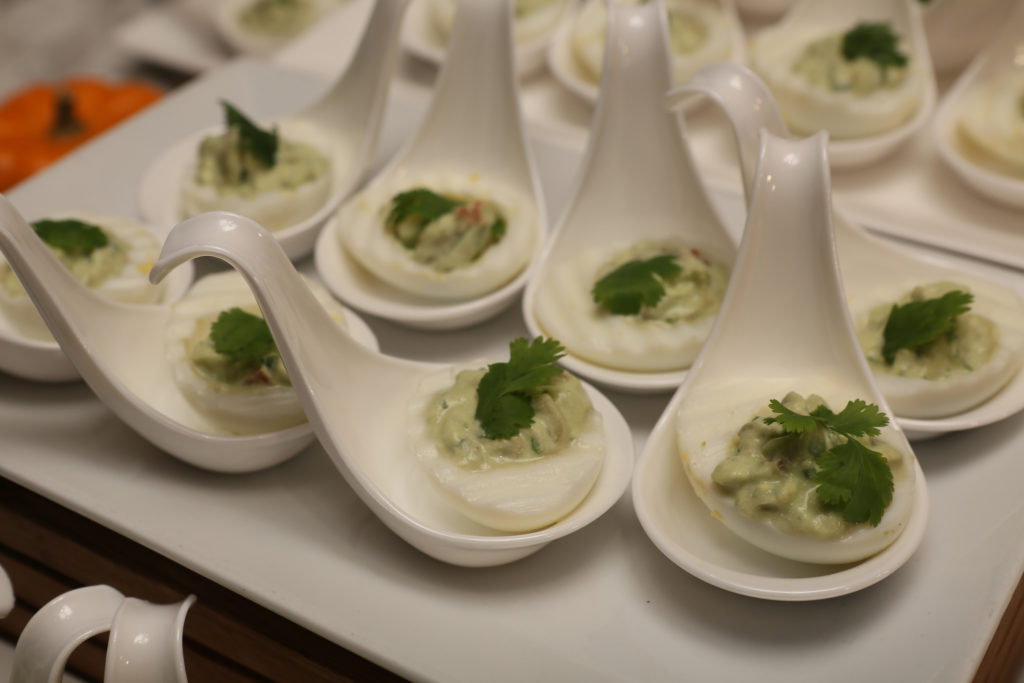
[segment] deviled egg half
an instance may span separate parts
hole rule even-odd
[[[216,25],[223,37],[239,52],[261,55],[268,55],[304,32],[341,3],[337,0],[220,0],[213,10]]]
[[[602,419],[579,381],[555,365],[562,349],[556,340],[538,338],[529,343],[524,337],[511,342],[509,362],[486,365],[480,363],[451,368],[424,379],[410,404],[409,435],[418,460],[448,502],[466,517],[493,529],[515,533],[531,531],[551,525],[569,514],[586,498],[600,474],[605,456],[605,437]]]
[[[546,334],[562,340],[570,354],[599,365],[628,371],[655,372],[682,369],[691,365],[708,334],[721,304],[729,279],[729,267],[678,241],[643,241],[636,243],[614,243],[588,248],[562,267],[551,269],[539,288],[535,306],[536,318]]]
[[[1018,68],[978,83],[964,94],[957,121],[957,130],[960,136],[961,145],[971,160],[982,164],[987,168],[1004,175],[1020,179],[1024,177],[1024,69]]]
[[[860,343],[880,389],[896,415],[915,418],[936,418],[949,416],[972,408],[993,396],[1015,376],[1024,360],[1024,305],[1013,293],[982,287],[976,296],[971,286],[954,282],[932,282],[894,294],[890,289],[851,301]]]
[[[36,221],[32,225],[38,235],[78,280],[101,295],[116,301],[147,304],[161,301],[165,286],[149,284],[148,275],[159,254],[160,242],[157,236],[147,227],[125,218],[81,213],[67,213]],[[16,329],[30,339],[53,341],[53,337],[8,262],[0,255],[0,307]]]
[[[749,43],[749,63],[773,92],[789,128],[795,133],[807,135],[826,129],[832,139],[852,139],[878,135],[894,129],[912,119],[921,106],[929,76],[916,58],[906,36],[898,34],[892,23],[865,21],[840,29],[825,28],[809,22],[783,22],[756,35]]]
[[[514,0],[513,38],[516,45],[524,45],[543,40],[551,34],[571,5],[571,0]],[[445,41],[449,39],[458,3],[462,0],[428,0],[430,4],[430,17],[434,28]]]
[[[251,218],[273,232],[305,220],[317,212],[328,200],[332,184],[332,164],[325,152],[325,142],[313,125],[293,120],[281,134],[276,128],[263,130],[225,101],[225,133],[204,137],[198,147],[196,160],[187,170],[181,186],[181,217],[186,218],[212,210],[232,211]]]
[[[165,351],[177,386],[192,405],[215,420],[228,433],[251,433],[256,425],[262,431],[274,431],[303,423],[306,417],[266,322],[247,283],[236,270],[204,276],[173,306],[165,333]],[[323,287],[307,278],[306,283],[333,320],[344,329],[348,329],[344,311]]]
[[[914,505],[915,475],[913,456],[903,435],[888,425],[888,418],[876,406],[843,394],[841,387],[820,385],[829,400],[811,392],[763,393],[743,380],[694,402],[685,403],[677,416],[677,442],[684,468],[697,494],[719,520],[746,541],[770,553],[798,561],[820,564],[843,564],[867,559],[893,543],[906,526]]]
[[[496,290],[515,278],[526,266],[541,238],[539,221],[533,201],[506,187],[489,183],[476,173],[439,172],[415,174],[390,174],[346,203],[338,214],[339,236],[342,246],[373,275],[399,289],[425,299],[455,301],[472,299]]]
[[[727,60],[734,50],[732,29],[719,3],[714,0],[665,0],[668,24],[669,44],[671,50],[673,79],[677,85],[684,83],[700,68],[715,62]],[[570,29],[571,50],[583,76],[595,84],[600,82],[605,49],[607,18],[605,0],[587,0]],[[640,0],[614,0],[627,4],[640,4]]]

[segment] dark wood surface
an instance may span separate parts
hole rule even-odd
[[[84,585],[107,584],[129,596],[163,604],[178,602],[193,593],[199,598],[189,611],[185,625],[185,662],[190,683],[250,681],[325,682],[356,681],[398,681],[403,679],[144,547],[0,477],[0,563],[9,573],[18,601],[13,613],[0,621],[0,634],[13,643],[34,611],[61,593]],[[69,670],[87,679],[101,681],[105,657],[105,637],[97,637],[80,646],[69,660]]]

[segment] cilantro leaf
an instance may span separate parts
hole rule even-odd
[[[276,127],[268,131],[261,129],[231,104],[222,100],[220,104],[224,107],[226,127],[237,129],[239,137],[239,144],[243,151],[247,152],[258,161],[269,167],[275,166],[279,142],[279,138]]]
[[[770,408],[777,416],[764,418],[764,424],[771,424],[776,423],[781,425],[787,433],[796,434],[808,433],[820,427],[820,420],[811,415],[804,415],[791,410],[776,399],[772,399],[769,403]]]
[[[890,423],[887,415],[881,413],[877,405],[867,403],[860,398],[849,402],[839,414],[833,413],[827,406],[821,405],[812,411],[811,415],[822,420],[825,426],[834,431],[849,436],[874,436],[880,434],[879,429]]]
[[[860,57],[864,57],[877,63],[881,68],[884,76],[885,70],[891,66],[901,67],[906,65],[908,60],[906,55],[898,51],[899,36],[893,32],[890,24],[883,22],[876,23],[862,22],[843,35],[841,46],[842,55],[848,61],[852,61]]]
[[[818,456],[817,461],[820,468],[813,478],[819,485],[816,493],[825,504],[841,508],[846,521],[852,523],[868,522],[874,526],[879,524],[885,509],[892,500],[894,488],[892,473],[885,457],[850,437],[845,443],[836,446]]]
[[[210,336],[215,352],[237,361],[252,361],[261,359],[275,350],[276,346],[267,323],[262,317],[251,314],[239,308],[235,307],[221,313],[211,327]]]
[[[563,371],[555,364],[564,354],[564,349],[557,340],[538,337],[531,342],[524,338],[519,338],[510,342],[510,357],[508,362],[490,364],[487,371],[481,379],[477,389],[478,402],[474,417],[481,423],[486,439],[506,439],[516,435],[520,429],[528,427],[533,423],[534,411],[531,404],[533,397],[540,394],[555,376]]]
[[[592,294],[594,302],[612,314],[623,315],[639,314],[643,306],[655,306],[666,293],[661,280],[678,275],[682,271],[674,256],[669,254],[645,260],[632,260],[622,265],[598,280],[593,287]]]
[[[34,222],[32,226],[35,231],[44,242],[73,256],[89,256],[94,250],[108,245],[109,240],[105,232],[98,226],[74,219],[54,220],[47,219]]]
[[[392,199],[391,208],[385,219],[385,225],[395,232],[400,242],[407,248],[415,248],[424,227],[438,218],[461,206],[464,202],[453,200],[424,188],[417,188],[395,195]],[[400,229],[407,221],[411,223],[408,229]]]
[[[973,300],[973,295],[959,290],[953,290],[938,298],[910,302],[904,305],[894,304],[884,329],[883,358],[887,364],[892,365],[897,351],[903,348],[914,349],[931,342],[954,328],[957,316],[968,311]]]

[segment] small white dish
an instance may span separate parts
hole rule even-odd
[[[326,201],[308,217],[279,229],[274,234],[291,258],[299,258],[309,253],[325,220],[360,182],[374,154],[391,79],[398,60],[398,32],[409,0],[380,0],[375,2],[359,43],[348,66],[326,93],[314,105],[292,115],[270,123],[278,127],[283,137],[309,143],[323,152],[332,165]],[[194,165],[198,146],[203,138],[222,133],[225,126],[218,125],[185,137],[159,154],[143,174],[139,189],[140,212],[149,222],[159,225],[171,225],[183,219],[182,183]]]
[[[443,0],[412,0],[401,38],[404,49],[416,57],[440,67],[446,59],[448,37],[440,28],[434,14],[437,10],[433,5]],[[550,27],[527,40],[515,41],[514,58],[516,74],[522,79],[532,75],[543,66],[547,47],[556,28],[569,15],[576,0],[562,0],[559,16],[553,20]]]
[[[872,235],[837,208],[833,208],[836,242],[846,295],[855,320],[860,320],[876,305],[898,298],[916,286],[945,281],[966,285],[975,297],[974,308],[1000,324],[1002,340],[1018,349],[1024,336],[1024,298],[1008,287],[963,270],[940,256],[925,257],[907,252]],[[721,64],[704,69],[686,86],[671,95],[674,101],[700,93],[713,98],[729,116],[739,153],[743,179],[748,196],[757,158],[757,137],[762,129],[780,136],[790,135],[769,90],[753,73],[743,67]],[[1010,367],[1008,374],[1000,375],[1003,384],[989,382],[988,398],[978,399],[985,389],[983,385],[938,387],[944,393],[929,401],[955,405],[942,417],[907,417],[897,412],[895,417],[909,438],[916,440],[993,423],[1024,410],[1024,371]],[[880,384],[892,402],[913,400],[913,395],[927,390],[899,384],[901,378],[887,378]],[[923,415],[917,409],[910,414]]]
[[[45,339],[26,335],[25,331],[9,314],[4,306],[0,304],[0,371],[31,381],[53,383],[75,381],[80,379],[79,373],[54,339]],[[193,278],[193,269],[184,270],[173,279],[166,282],[157,305],[168,305],[179,299],[188,288]],[[53,215],[65,218],[75,218],[96,224],[103,224],[108,217],[97,214],[65,211]],[[160,231],[150,226],[145,226],[157,237]]]
[[[889,413],[857,343],[840,282],[839,268],[832,236],[828,170],[823,133],[804,141],[788,141],[764,132],[746,229],[728,294],[709,339],[683,384],[654,428],[638,464],[632,488],[635,509],[645,531],[662,552],[683,569],[719,587],[745,595],[776,600],[815,600],[851,593],[885,578],[905,563],[922,541],[928,514],[925,478],[907,440],[895,423],[882,428],[882,437],[904,454],[894,496],[877,528],[859,527],[835,541],[822,541],[780,532],[763,522],[753,522],[737,513],[734,502],[703,479],[701,459],[718,452],[759,407],[792,391],[821,394],[837,412],[847,400],[862,399]],[[784,559],[801,555],[806,561]],[[865,543],[852,552],[848,546]]]
[[[467,566],[489,566],[507,563],[526,556],[597,519],[617,501],[628,484],[633,469],[633,442],[629,427],[612,403],[592,387],[584,388],[603,420],[606,442],[604,464],[592,489],[575,509],[552,526],[526,533],[506,533],[485,527],[458,513],[441,495],[440,490],[417,461],[406,430],[395,426],[408,424],[408,406],[424,378],[449,366],[384,356],[349,341],[318,308],[281,251],[272,248],[257,224],[238,216],[211,214],[179,224],[171,233],[153,273],[157,279],[185,260],[206,255],[222,258],[241,271],[254,290],[289,368],[294,368],[293,382],[319,439],[343,477],[371,510],[395,533],[426,554],[449,563]]]
[[[593,69],[586,68],[577,53],[574,44],[574,31],[581,30],[580,21],[584,22],[588,31],[593,34],[593,51],[603,51],[604,35],[603,29],[606,24],[606,0],[586,0],[570,20],[562,23],[551,42],[547,54],[547,62],[552,74],[560,84],[590,104],[595,104],[598,99],[600,82]],[[673,66],[672,72],[675,85],[681,85],[695,71],[706,64],[721,60],[723,56],[729,61],[740,63],[745,61],[745,36],[733,0],[667,0],[666,5],[671,8],[677,7],[681,10],[696,10],[718,16],[719,30],[713,33],[720,38],[715,42],[726,44],[723,50],[710,50],[706,47],[698,49],[693,56],[681,56],[669,51]]]
[[[81,644],[93,636],[110,630],[115,615],[125,600],[123,594],[107,585],[95,585],[72,590],[53,599],[37,611],[25,626],[18,640],[13,657],[10,681],[18,683],[60,683],[68,657]]]
[[[537,172],[526,142],[512,60],[511,6],[503,0],[481,0],[460,3],[446,60],[438,78],[429,112],[415,135],[384,169],[341,207],[318,238],[315,253],[317,270],[326,285],[343,301],[363,311],[414,327],[430,329],[454,329],[485,320],[512,304],[527,281],[546,236],[546,213]],[[499,204],[503,195],[513,197],[506,235],[470,265],[441,273],[415,261],[384,231],[380,214],[395,193],[423,185],[443,193],[442,185],[465,186],[469,192],[474,184],[490,192]],[[508,280],[495,280],[488,292],[460,297],[453,291],[431,297],[419,294],[428,287],[474,286],[494,275],[489,269],[497,260]],[[384,279],[382,275],[414,280],[403,290]],[[526,218],[512,218],[512,210]]]
[[[220,37],[237,53],[266,57],[296,38],[331,12],[341,7],[343,3],[338,0],[308,0],[310,14],[305,24],[293,32],[277,34],[270,32],[255,31],[244,26],[241,19],[241,14],[246,8],[255,4],[256,0],[220,0],[207,7],[212,23]]]
[[[589,294],[594,275],[578,266],[583,254],[600,249],[604,260],[636,242],[670,243],[699,251],[715,262],[732,268],[737,249],[705,192],[687,145],[682,119],[663,110],[663,94],[671,85],[671,72],[667,57],[664,4],[660,1],[640,6],[611,5],[604,79],[577,187],[540,258],[523,298],[523,316],[532,336],[543,335],[559,338],[568,351],[560,363],[574,372],[606,386],[637,393],[673,391],[685,378],[686,368],[657,371],[631,371],[596,363],[594,350],[579,352],[594,345],[615,349],[624,338],[638,335],[637,341],[646,345],[643,328],[630,328],[624,319],[603,322]],[[667,353],[674,347],[701,343],[695,330],[689,342],[673,341],[648,347],[648,351]],[[660,338],[663,331],[650,328],[645,331]],[[710,318],[700,322],[710,328]],[[606,326],[622,323],[626,328]],[[566,279],[567,273],[581,276]]]
[[[193,594],[181,602],[167,605],[160,605],[129,597],[124,600],[114,616],[108,641],[104,672],[104,683],[187,683],[183,646],[183,634],[185,618],[189,609],[196,599]]]
[[[197,467],[222,472],[248,472],[270,467],[291,457],[313,442],[313,431],[308,423],[277,431],[260,431],[256,424],[245,434],[234,433],[187,401],[175,383],[165,351],[165,329],[171,314],[170,307],[126,304],[103,299],[83,286],[67,271],[6,199],[0,198],[0,246],[68,358],[99,398],[122,420],[157,447]],[[376,339],[355,314],[345,312],[353,335],[363,344],[376,348]]]
[[[1022,128],[1019,99],[1024,90],[1014,98],[1011,89],[1024,83],[1024,65],[1020,50],[1020,33],[1024,26],[1024,6],[1019,5],[1006,17],[998,34],[990,37],[988,46],[960,76],[943,98],[936,113],[932,128],[934,142],[944,161],[964,183],[985,197],[1015,208],[1024,207],[1024,163],[1014,168],[967,138],[961,130],[959,120],[966,104],[983,89],[992,88],[992,97],[1012,100],[1015,108],[1010,115],[1017,115],[1017,129]],[[1008,121],[994,119],[990,121],[991,131],[1002,130],[1011,134],[1014,129],[1006,130]]]
[[[864,136],[830,140],[828,150],[830,166],[834,169],[855,168],[875,162],[896,150],[928,122],[935,107],[936,85],[917,0],[865,0],[853,3],[842,0],[798,0],[778,22],[752,36],[748,45],[748,60],[754,71],[763,75],[768,70],[778,73],[789,73],[789,65],[777,65],[761,56],[779,52],[794,53],[811,41],[830,34],[845,32],[862,22],[888,22],[903,40],[901,47],[910,57],[908,81],[920,79],[917,107],[908,119],[884,131]],[[788,96],[782,110],[789,106],[791,115],[801,112],[814,111],[820,115],[837,116],[845,105],[839,100],[831,102],[820,96],[813,100],[805,92]],[[846,122],[864,118],[862,112],[855,117],[844,114]],[[776,99],[782,100],[782,95],[776,91]],[[771,78],[764,78],[771,88]]]
[[[991,42],[994,34],[1000,30],[1014,4],[1014,0],[929,0],[922,8],[924,26],[933,64],[937,73],[942,74],[951,73],[963,67]]]

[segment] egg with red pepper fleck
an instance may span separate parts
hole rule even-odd
[[[306,421],[306,417],[253,294],[240,274],[232,270],[206,276],[199,280],[181,300],[174,304],[165,333],[165,352],[176,383],[183,396],[201,413],[209,419],[211,427],[228,434],[284,429]],[[316,282],[306,279],[306,283],[332,319],[343,329],[348,329],[344,309]],[[219,336],[213,328],[226,317],[235,317],[226,323]],[[224,348],[224,338],[231,342],[229,350]]]
[[[364,267],[379,279],[398,289],[426,299],[442,301],[466,300],[482,296],[503,286],[522,272],[541,242],[541,228],[534,202],[508,186],[488,182],[478,174],[440,173],[426,174],[389,174],[384,181],[372,185],[344,205],[338,214],[339,235],[342,246]]]
[[[619,370],[642,372],[659,372],[683,369],[691,365],[709,332],[727,288],[730,270],[728,266],[697,249],[674,241],[644,241],[601,245],[583,250],[570,262],[559,268],[548,268],[538,286],[535,309],[538,322],[546,335],[560,340],[569,354],[592,363]]]

